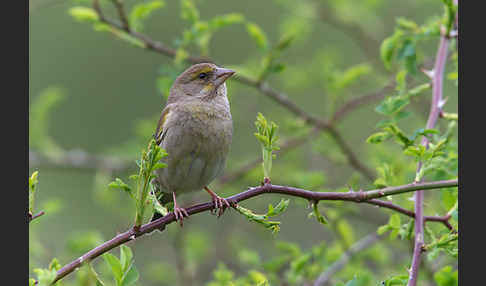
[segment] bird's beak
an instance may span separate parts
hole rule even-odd
[[[230,69],[221,68],[217,68],[215,72],[216,80],[215,78],[214,85],[217,87],[224,83],[226,80],[234,74],[236,72]]]

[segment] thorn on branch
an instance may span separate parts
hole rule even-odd
[[[44,211],[40,211],[40,212],[34,215],[32,215],[32,214],[29,210],[28,215],[28,221],[29,223],[33,220],[45,214],[45,212]]]
[[[424,68],[421,68],[421,71],[431,80],[435,79],[434,78],[434,75],[435,73],[433,69],[432,70],[428,70]]]

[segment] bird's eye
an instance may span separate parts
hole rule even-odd
[[[207,77],[207,74],[205,73],[200,73],[198,77],[201,79],[203,79]]]

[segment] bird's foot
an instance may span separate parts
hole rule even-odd
[[[222,215],[228,206],[229,209],[230,205],[229,202],[224,198],[218,196],[214,196],[216,197],[213,197],[214,209],[213,209],[215,214],[216,213],[216,209],[219,209],[218,214],[217,214],[219,218]]]
[[[216,214],[217,209],[219,209],[218,213],[217,211],[217,216],[219,217],[223,214],[225,210],[231,206],[229,202],[226,199],[219,196],[208,188],[209,187],[204,187],[205,190],[211,195],[214,207],[213,208],[210,213]]]
[[[174,210],[173,210],[175,217],[176,221],[178,221],[179,222],[181,227],[183,227],[183,222],[184,216],[189,217],[189,215],[185,209],[184,208],[180,208],[176,206],[174,206]]]

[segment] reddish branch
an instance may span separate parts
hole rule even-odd
[[[45,214],[45,212],[44,211],[40,211],[40,212],[34,215],[32,213],[28,212],[28,221],[29,223],[33,220]]]
[[[275,193],[293,196],[303,198],[315,202],[323,200],[333,200],[348,201],[358,203],[363,203],[377,204],[370,200],[382,197],[420,190],[430,190],[451,187],[455,187],[459,184],[457,180],[448,180],[446,181],[441,181],[421,183],[414,183],[395,187],[391,187],[363,192],[316,192],[287,186],[283,186],[268,184],[261,186],[251,188],[245,191],[227,198],[228,202],[233,205],[256,196],[268,193]],[[79,267],[85,262],[89,262],[104,253],[129,241],[134,240],[138,237],[151,232],[157,229],[164,230],[165,226],[175,221],[175,214],[171,212],[165,216],[142,226],[136,232],[133,228],[116,236],[112,239],[100,245],[63,267],[58,271],[55,280],[51,283],[53,284],[72,272]],[[214,206],[213,202],[206,203],[195,205],[185,209],[190,216],[199,213],[212,210]],[[381,206],[388,207],[386,204]]]
[[[441,112],[443,101],[443,91],[443,77],[447,56],[447,52],[449,44],[449,40],[448,35],[442,35],[440,41],[433,70],[432,87],[432,101],[429,115],[426,126],[426,129],[433,129]],[[423,204],[424,196],[423,191],[419,191],[415,193],[414,206],[415,204],[415,241],[411,267],[409,271],[409,278],[407,286],[417,286],[418,272],[420,264],[421,254],[423,250],[424,240],[424,224],[425,218],[423,215]],[[426,137],[424,137],[421,143],[427,148],[429,143]],[[417,173],[419,173],[422,167],[421,161],[419,163],[417,169]]]

